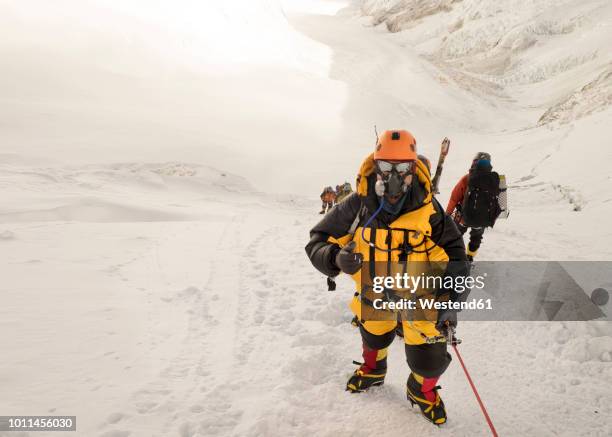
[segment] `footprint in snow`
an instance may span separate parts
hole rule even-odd
[[[260,282],[264,287],[271,288],[274,284],[274,282],[268,279],[264,279],[260,280]]]
[[[154,402],[139,402],[135,404],[136,407],[136,411],[140,414],[145,414],[149,412],[157,406],[158,404]]]
[[[106,422],[108,424],[115,424],[122,420],[125,417],[124,414],[117,412],[111,414],[107,417]]]
[[[0,232],[0,240],[4,240],[6,241],[15,239],[15,235],[12,231],[6,230],[2,232]]]
[[[205,368],[201,363],[196,369],[196,373],[198,376],[205,377],[210,375],[211,373],[210,371]]]
[[[269,295],[269,291],[265,290],[257,290],[255,293],[258,297],[263,298],[267,297]]]
[[[204,408],[200,405],[193,405],[190,409],[191,412],[196,413],[200,413],[204,411]]]

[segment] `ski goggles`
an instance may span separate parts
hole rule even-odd
[[[385,175],[389,174],[394,171],[400,174],[411,173],[414,169],[415,165],[415,161],[397,162],[393,162],[381,160],[377,160],[376,163],[377,168],[381,174]]]

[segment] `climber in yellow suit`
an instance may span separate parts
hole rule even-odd
[[[434,262],[447,264],[446,276],[464,276],[468,274],[465,246],[456,225],[433,196],[429,168],[417,155],[415,138],[406,130],[385,131],[378,139],[374,153],[366,157],[359,171],[356,191],[339,204],[312,229],[306,251],[313,265],[324,274],[333,277],[342,272],[352,275],[358,289],[349,306],[357,318],[362,340],[364,361],[347,382],[347,391],[362,392],[373,386],[384,384],[387,368],[387,349],[394,339],[399,322],[403,330],[407,362],[411,370],[407,383],[407,395],[412,404],[419,406],[424,416],[433,423],[439,425],[446,422],[446,410],[438,392],[437,381],[452,361],[447,349],[447,328],[456,326],[456,311],[434,311],[434,317],[421,320],[401,320],[394,314],[389,317],[373,307],[362,287],[362,265],[377,269],[376,264],[401,265],[414,265]],[[440,299],[459,301],[466,298],[467,293],[460,294],[451,289],[439,294]]]

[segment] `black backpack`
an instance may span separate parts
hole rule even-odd
[[[461,213],[466,226],[473,227],[493,227],[497,218],[501,212],[498,199],[500,192],[499,184],[500,180],[498,173],[487,169],[474,169],[470,171],[468,178],[468,188],[463,201]]]

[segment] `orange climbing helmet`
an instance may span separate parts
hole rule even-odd
[[[374,155],[374,160],[397,161],[417,161],[416,145],[416,141],[410,132],[403,130],[387,130],[382,133],[378,139]]]

